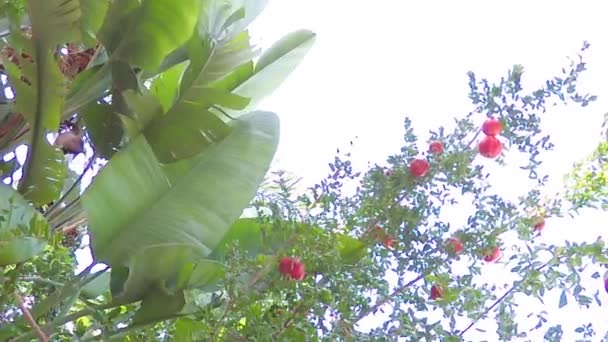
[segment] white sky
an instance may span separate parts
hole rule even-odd
[[[524,83],[525,90],[535,90],[546,79],[558,74],[569,56],[575,57],[584,39],[592,44],[587,60],[589,69],[580,80],[580,91],[600,95],[599,101],[586,108],[571,106],[552,109],[545,115],[544,129],[550,132],[557,146],[555,151],[544,156],[544,168],[553,176],[552,189],[558,190],[564,175],[575,161],[585,157],[598,143],[603,114],[607,111],[608,41],[605,35],[608,29],[604,8],[599,1],[427,1],[382,0],[369,1],[271,0],[265,11],[253,25],[253,32],[261,46],[266,47],[289,31],[307,27],[318,34],[316,44],[303,63],[271,98],[261,104],[261,108],[278,112],[282,121],[282,135],[276,165],[303,177],[307,185],[316,182],[328,173],[327,162],[334,158],[336,147],[346,147],[356,135],[354,162],[362,168],[369,162],[383,163],[387,155],[398,152],[403,134],[403,118],[408,115],[413,121],[421,142],[426,140],[428,129],[451,123],[453,116],[463,116],[470,111],[466,71],[473,70],[478,77],[498,81],[514,63],[525,66]],[[596,307],[582,311],[572,304],[561,310],[557,308],[559,291],[545,297],[546,307],[535,301],[518,300],[520,304],[529,307],[525,313],[536,309],[549,311],[550,324],[564,324],[564,341],[574,340],[573,330],[582,322],[594,322],[599,335],[592,340],[599,340],[604,334],[606,307]],[[539,242],[562,244],[564,240],[592,242],[601,233],[607,216],[602,212],[588,212],[576,219],[550,219]],[[511,166],[493,171],[496,191],[510,198],[527,192],[526,174]],[[489,265],[484,272],[485,278],[503,283],[511,280],[505,264]],[[479,322],[477,327],[487,329],[485,334],[473,330],[465,336],[473,340],[497,340],[495,323]],[[455,222],[464,224],[466,217],[454,209],[448,211]],[[363,331],[381,323],[381,318],[371,318],[362,324]],[[590,280],[583,284],[593,291],[602,288],[601,280]],[[528,337],[533,340],[542,340],[545,329]],[[593,265],[587,275],[597,271],[604,274],[604,268]],[[525,327],[536,324],[522,320],[517,320]],[[458,326],[462,328],[469,322],[463,322]]]
[[[557,146],[554,152],[546,154],[544,168],[553,175],[552,189],[559,189],[562,178],[574,162],[587,156],[597,144],[603,115],[608,109],[606,84],[608,80],[608,23],[600,1],[431,1],[417,2],[401,0],[350,1],[340,0],[271,0],[265,11],[251,27],[256,41],[264,49],[288,32],[303,28],[311,29],[318,34],[316,44],[302,64],[273,96],[260,105],[261,109],[276,111],[281,117],[282,135],[276,165],[304,178],[305,184],[313,184],[328,173],[327,163],[334,157],[337,146],[344,149],[355,136],[354,163],[361,169],[369,162],[382,164],[387,156],[397,152],[402,144],[403,120],[406,115],[412,119],[421,143],[428,138],[427,130],[451,123],[454,117],[470,112],[466,72],[472,70],[481,78],[498,81],[514,63],[523,64],[526,70],[523,83],[527,90],[536,89],[547,78],[558,74],[567,61],[566,56],[575,56],[585,39],[592,44],[587,60],[589,69],[580,81],[580,92],[588,91],[600,96],[600,100],[584,109],[575,106],[555,108],[546,114],[544,128],[550,132]],[[565,239],[591,242],[602,233],[602,223],[608,218],[604,213],[588,212],[576,219],[550,219],[539,242],[562,244]],[[564,341],[574,340],[573,330],[579,323],[592,321],[597,328],[605,328],[606,307],[580,311],[573,305],[557,310],[559,291],[546,296],[544,306],[535,301],[519,300],[532,311],[549,310],[550,324],[564,323]],[[495,190],[511,199],[528,191],[525,173],[514,174],[517,165],[502,169],[493,168]],[[484,278],[489,281],[510,282],[507,265],[499,263],[485,267]],[[485,334],[471,330],[466,339],[496,341],[494,322],[479,322],[477,327],[489,330]],[[462,213],[462,208],[446,208],[446,214],[452,218],[454,227],[465,223],[468,212]],[[365,330],[382,323],[381,316],[362,321],[360,329]],[[601,280],[590,280],[583,284],[593,290],[602,288]],[[545,328],[530,337],[533,341],[542,340]],[[603,274],[604,268],[594,265],[587,274],[597,271]],[[78,259],[86,265],[90,257],[83,253]],[[598,341],[605,332],[600,330],[594,340]],[[535,323],[520,321],[525,328]],[[458,326],[462,329],[469,322],[461,322]],[[491,166],[491,161],[475,160]]]

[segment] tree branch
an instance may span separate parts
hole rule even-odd
[[[96,307],[95,309],[91,308],[87,308],[73,313],[65,316],[57,320],[42,327],[40,331],[53,332],[56,327],[59,327],[69,322],[71,322],[85,316],[93,315],[98,310],[104,310],[109,309],[120,306],[120,304],[109,303]],[[30,341],[35,335],[34,333],[28,332],[12,339],[11,342]]]
[[[526,276],[524,278],[514,283],[514,285],[510,288],[501,296],[490,306],[480,315],[467,326],[464,330],[459,333],[460,338],[469,330],[479,321],[485,316],[506,298],[510,294],[517,289],[522,282],[526,280]],[[554,260],[550,260],[536,269],[536,271],[540,271],[551,263]]]
[[[24,301],[22,297],[15,291],[14,295],[18,302],[25,319],[38,337],[39,341],[44,342],[48,342],[49,340],[45,333],[41,329],[31,314]]]
[[[51,285],[52,286],[59,287],[64,286],[64,284],[60,282],[54,281],[50,279],[40,277],[36,276],[23,276],[18,278],[20,279],[18,280],[29,282],[35,282],[43,284]]]
[[[378,310],[382,306],[391,301],[395,296],[400,294],[408,288],[417,282],[424,278],[425,274],[422,274],[402,286],[397,288],[390,294],[383,299],[377,301],[376,304],[366,310],[362,311],[356,318],[355,324],[370,314]]]

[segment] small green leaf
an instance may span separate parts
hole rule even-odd
[[[347,235],[339,235],[338,238],[340,254],[345,264],[352,265],[356,264],[358,262],[368,254],[367,250],[362,242],[354,238]]]
[[[563,290],[560,297],[559,304],[559,308],[561,308],[567,305],[567,297],[566,292],[567,291]]]

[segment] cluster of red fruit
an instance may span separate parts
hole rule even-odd
[[[493,118],[489,118],[483,123],[482,127],[482,131],[486,136],[480,142],[478,146],[479,153],[483,156],[487,158],[496,158],[502,151],[502,145],[500,141],[497,137],[502,131],[502,125],[499,119]]]
[[[282,257],[279,262],[279,272],[284,275],[294,280],[299,281],[303,280],[306,275],[304,265],[299,258],[289,257]]]
[[[430,170],[430,166],[429,162],[425,159],[418,158],[413,160],[410,164],[410,171],[411,175],[417,178],[425,176],[428,172]],[[433,154],[439,154],[443,153],[444,149],[443,143],[439,141],[432,141],[429,146],[429,152]]]
[[[489,118],[482,124],[482,131],[486,136],[478,145],[479,153],[483,156],[489,158],[496,158],[502,151],[502,144],[496,137],[502,132],[502,123],[497,119],[493,118]],[[295,280],[302,280],[305,275],[304,267],[299,259],[290,257],[284,257],[280,260],[279,267],[280,273]],[[430,164],[426,159],[418,158],[412,161],[409,166],[410,174],[417,178],[424,177],[430,171]],[[382,244],[387,248],[393,248],[396,242],[395,238],[383,230],[381,226],[377,225],[372,229],[372,236],[374,240]],[[457,255],[461,253],[464,247],[460,239],[453,237],[447,240],[446,247],[448,253],[452,255]],[[483,260],[488,263],[496,261],[501,258],[501,251],[499,247],[495,247],[483,255]],[[437,155],[444,153],[443,143],[439,141],[432,141],[429,146],[429,153]],[[431,287],[431,299],[435,299],[443,297],[444,291],[440,285],[436,284]],[[545,227],[545,222],[542,218],[534,226],[535,231],[539,232]],[[389,169],[385,174],[390,177],[393,174]]]
[[[454,237],[449,239],[446,244],[446,248],[449,254],[456,255],[461,253],[463,249],[463,245],[459,238]],[[483,260],[488,263],[496,261],[501,258],[501,251],[499,247],[494,247],[485,254],[483,256]],[[444,293],[444,289],[439,284],[435,284],[431,287],[430,298],[433,300],[443,297]],[[540,233],[545,226],[545,222],[544,218],[540,218],[533,226],[535,231]],[[608,278],[606,278],[606,289],[608,293]]]

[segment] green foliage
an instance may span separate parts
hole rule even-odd
[[[47,237],[48,225],[45,219],[36,211],[31,207],[27,201],[11,188],[1,183],[0,185],[0,266],[4,266],[22,263],[41,253],[44,249],[47,243],[45,237]]]
[[[255,99],[255,102],[251,102],[248,108],[252,108],[263,99],[272,94],[301,62],[311,48],[315,41],[316,36],[313,32],[306,30],[301,30],[290,33],[277,42],[261,55],[254,69],[249,69],[247,65],[238,70],[232,75],[222,81],[220,86],[233,91],[237,94],[250,98]]]
[[[547,194],[544,187],[550,175],[539,174],[543,152],[554,148],[550,137],[541,131],[542,117],[550,100],[587,106],[596,96],[578,94],[577,81],[586,68],[582,58],[532,92],[522,89],[523,67],[516,65],[497,84],[468,73],[473,111],[448,128],[439,126],[428,138],[443,142],[445,153],[429,154],[408,117],[404,121],[404,140],[400,152],[365,170],[355,170],[349,153],[336,155],[327,177],[309,189],[296,190],[297,181],[278,171],[263,183],[278,144],[279,122],[276,114],[254,110],[261,99],[271,94],[306,56],[315,40],[315,34],[305,30],[291,32],[262,54],[251,45],[247,26],[261,12],[267,1],[221,0],[199,1],[30,1],[6,1],[0,9],[18,62],[5,64],[17,100],[0,99],[0,150],[8,153],[25,143],[29,148],[25,165],[12,161],[0,164],[0,173],[18,185],[23,196],[9,186],[0,185],[0,302],[2,306],[0,340],[29,341],[37,334],[19,309],[25,296],[34,303],[29,312],[42,331],[57,341],[122,340],[222,341],[259,340],[425,340],[459,341],[470,337],[479,320],[492,319],[498,323],[496,334],[501,340],[526,339],[533,330],[546,329],[547,340],[561,340],[565,332],[561,326],[546,327],[546,312],[529,312],[528,319],[539,319],[531,331],[519,325],[518,295],[542,301],[550,291],[562,291],[556,307],[601,305],[600,292],[585,288],[581,280],[587,263],[608,263],[608,249],[602,239],[589,243],[543,244],[534,239],[538,219],[574,215],[577,209],[606,204],[604,161],[608,146],[603,142],[593,155],[574,169],[566,196]],[[473,145],[480,133],[477,122],[488,116],[497,116],[505,127],[501,137],[507,153],[525,156],[529,161],[521,166],[537,186],[513,200],[496,193]],[[66,158],[46,140],[48,132],[57,133],[65,119],[82,130],[94,152],[81,174],[71,171],[68,183]],[[514,278],[495,284],[479,282],[487,264],[482,257],[497,247],[505,254],[501,260]],[[69,59],[59,51],[67,42],[91,52],[75,78],[60,73]],[[82,234],[88,234],[94,262],[81,273],[74,275],[75,251],[83,247]],[[278,263],[284,256],[299,259],[305,270],[304,280],[296,281],[278,271]],[[465,223],[458,226],[445,216],[446,208],[469,202],[473,208]],[[359,323],[390,306],[385,323],[364,333]],[[408,166],[422,155],[431,168],[425,177],[414,178]],[[573,331],[587,339],[596,337],[596,328],[585,322]],[[446,245],[447,238],[457,237],[464,246],[459,254]],[[79,190],[85,175],[95,175],[82,197]],[[31,36],[18,30],[23,20],[31,21]],[[442,290],[439,298],[429,300],[432,285]],[[376,228],[396,243],[388,247]],[[20,168],[24,177],[16,182],[11,178]],[[98,272],[90,271],[104,262],[107,266]],[[506,163],[502,156],[496,159],[498,166]]]
[[[83,205],[89,219],[93,253],[98,261],[108,262],[113,266],[127,266],[131,271],[125,291],[125,297],[139,299],[151,281],[165,278],[175,271],[175,265],[207,256],[211,252],[254,194],[270,163],[278,142],[278,120],[274,114],[260,112],[244,118],[224,141],[190,160],[185,160],[175,167],[162,168],[144,139],[136,140],[114,157],[100,173],[83,196]],[[174,254],[176,248],[184,254],[164,268],[159,266],[162,260]],[[133,278],[141,266],[147,269],[144,279]],[[164,253],[162,248],[173,248],[173,252]],[[125,192],[115,192],[110,189],[122,188]],[[222,197],[216,196],[220,192],[224,193]],[[153,269],[158,273],[149,273]]]
[[[22,179],[17,182],[24,197],[37,207],[32,207],[7,186],[2,201],[17,196],[18,201],[3,203],[1,264],[11,266],[3,274],[3,286],[9,295],[3,318],[14,323],[0,328],[2,339],[25,333],[16,340],[26,340],[35,335],[24,318],[11,313],[20,304],[18,298],[9,296],[13,289],[30,292],[36,304],[30,313],[48,335],[65,322],[76,321],[75,333],[85,338],[101,325],[108,336],[122,337],[126,332],[112,328],[120,321],[132,320],[132,326],[142,328],[135,336],[144,337],[156,334],[145,326],[159,321],[157,327],[170,327],[161,320],[198,310],[191,291],[213,292],[221,288],[227,269],[220,261],[229,243],[251,236],[249,231],[230,229],[254,195],[271,161],[278,142],[278,118],[273,113],[253,112],[234,120],[222,109],[243,111],[255,98],[239,96],[218,83],[244,64],[251,65],[256,52],[251,48],[246,27],[264,8],[266,1],[190,1],[175,3],[152,1],[30,1],[27,5],[16,0],[3,4],[2,10],[11,33],[9,41],[17,56],[4,65],[17,98],[16,105],[4,98],[0,120],[1,151],[10,152],[26,141],[29,148]],[[95,152],[80,175],[70,171],[70,180],[66,184],[67,162],[58,149],[48,143],[46,134],[59,131],[61,121],[68,119],[82,129]],[[96,262],[104,260],[112,266],[111,272],[70,274],[84,225],[88,229]],[[79,189],[86,172],[104,166],[81,199]],[[10,177],[21,168],[15,158],[2,164],[2,175]],[[79,63],[76,77],[60,75],[68,63]],[[18,31],[20,22],[31,22],[31,33]],[[68,331],[57,331],[56,338],[72,340]],[[70,42],[69,56],[56,52]],[[107,159],[107,166],[96,161],[100,157]],[[110,189],[116,186],[124,188],[124,193]],[[34,286],[22,287],[24,278]],[[24,114],[25,122],[12,111]],[[82,51],[89,55],[83,62]],[[141,304],[127,304],[141,299]]]
[[[600,143],[593,153],[587,159],[580,162],[575,166],[568,178],[568,190],[567,198],[577,210],[585,207],[598,208],[604,209],[608,208],[608,165],[606,161],[608,157],[608,142],[605,141]],[[602,128],[605,131],[608,120],[608,115],[605,115],[605,119]],[[602,132],[605,138],[607,132]]]
[[[200,1],[194,0],[188,0],[177,2],[170,1],[144,0],[138,8],[127,12],[128,19],[124,22],[125,26],[114,26],[114,37],[121,37],[121,39],[105,43],[111,46],[117,46],[112,55],[112,59],[123,60],[147,70],[156,70],[161,64],[165,56],[177,48],[188,40],[196,24],[198,9]],[[117,2],[113,2],[111,6],[125,6]],[[109,20],[105,24],[109,26],[116,23]],[[126,35],[122,31],[126,28]]]
[[[21,72],[14,66],[8,68],[10,79],[17,95],[24,100],[17,102],[15,110],[23,114],[32,129],[27,158],[24,167],[24,180],[20,185],[20,192],[29,200],[38,205],[43,205],[51,201],[58,196],[63,186],[63,182],[66,176],[67,170],[63,157],[58,150],[49,144],[46,138],[47,131],[56,131],[59,126],[59,114],[62,103],[62,77],[47,44],[37,41],[27,43],[26,51],[30,52],[35,59],[35,63],[22,59]],[[57,35],[63,32],[57,28],[41,26],[36,29],[44,31],[48,30],[52,32],[57,29]],[[48,39],[54,38],[49,34]],[[44,16],[44,12],[38,15]]]

